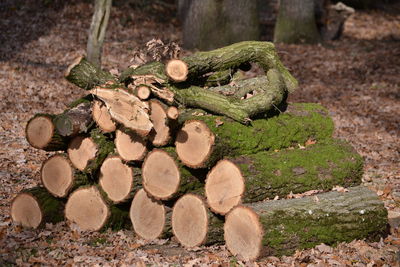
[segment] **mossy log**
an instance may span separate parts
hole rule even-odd
[[[322,190],[326,191],[331,189],[335,186],[342,186],[346,187],[360,185],[363,171],[363,160],[361,156],[357,154],[351,146],[343,141],[335,140],[323,142],[308,146],[303,149],[287,149],[276,152],[272,151],[268,152],[260,152],[256,154],[239,156],[234,158],[226,158],[222,161],[230,161],[238,167],[243,175],[245,188],[241,201],[245,203],[261,201],[267,199],[272,199],[277,196],[281,197],[285,197],[291,193],[297,194],[312,190]],[[211,170],[206,181],[206,195],[214,195],[213,200],[208,199],[210,207],[217,203],[219,207],[226,201],[230,202],[233,197],[237,195],[228,178],[225,187],[223,182],[219,182],[217,187],[211,187],[218,179],[210,179]]]
[[[273,117],[266,119],[258,119],[253,121],[251,126],[247,126],[231,120],[229,118],[211,115],[206,115],[197,111],[190,113],[183,114],[178,120],[186,119],[185,125],[177,134],[176,142],[177,154],[184,164],[192,168],[200,168],[211,167],[220,159],[225,156],[252,154],[262,151],[273,150],[285,148],[299,144],[303,144],[310,139],[320,141],[331,137],[333,132],[334,126],[332,120],[329,116],[328,111],[320,105],[310,103],[308,104],[290,104],[285,112]],[[198,138],[191,138],[190,133],[191,127],[193,130],[192,136],[198,135]],[[190,148],[194,145],[199,148],[194,151]],[[200,146],[191,143],[201,142]],[[201,132],[196,130],[199,126],[202,130]],[[193,128],[189,124],[194,124]]]
[[[23,227],[36,228],[42,227],[46,223],[56,223],[64,219],[63,211],[65,202],[52,196],[44,187],[35,187],[21,191],[13,200],[11,206],[11,216],[14,222],[22,225]]]
[[[226,244],[231,253],[245,259],[250,260],[265,256],[274,255],[274,256],[289,255],[300,249],[310,248],[322,243],[329,245],[335,245],[341,242],[349,242],[355,239],[361,239],[378,240],[387,233],[387,211],[375,192],[363,186],[348,188],[348,192],[330,192],[297,199],[260,202],[237,207],[227,215],[224,227]]]
[[[85,90],[89,90],[97,86],[102,85],[108,82],[116,80],[112,74],[108,72],[102,70],[98,67],[95,66],[89,62],[83,57],[79,57],[70,65],[65,73],[65,78],[70,82]]]

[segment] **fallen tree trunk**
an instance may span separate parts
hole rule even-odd
[[[329,190],[337,185],[346,187],[360,185],[363,171],[363,160],[353,149],[350,145],[341,141],[328,142],[310,145],[303,149],[287,149],[277,152],[272,151],[223,159],[208,173],[205,186],[205,194],[210,207],[214,212],[225,214],[242,201],[245,203],[261,201],[277,197],[285,197],[291,193],[297,194],[312,190]]]
[[[348,192],[331,192],[303,198],[255,203],[237,207],[227,215],[224,227],[224,234],[227,246],[231,253],[247,260],[253,260],[260,257],[271,255],[279,256],[292,254],[295,250],[314,247],[319,244],[335,245],[341,242],[349,242],[355,239],[369,238],[373,240],[378,240],[387,233],[387,211],[375,192],[363,186],[349,188]]]
[[[58,199],[53,196],[43,187],[34,187],[34,188],[23,190],[14,198],[11,204],[11,216],[13,221],[25,227],[34,228],[38,228],[43,226],[47,223],[56,223],[63,220],[64,201]]]
[[[332,136],[334,126],[327,110],[318,104],[291,104],[285,112],[277,116],[266,119],[260,119],[253,121],[251,126],[246,126],[224,117],[206,115],[197,111],[182,116],[186,121],[183,127],[177,134],[175,143],[178,156],[185,165],[192,168],[202,168],[211,167],[220,159],[225,156],[252,154],[262,151],[281,149],[299,144],[303,144],[308,140],[324,140]]]

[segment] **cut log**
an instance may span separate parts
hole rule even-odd
[[[53,196],[62,198],[67,196],[73,190],[78,187],[89,183],[89,180],[86,174],[81,173],[75,170],[72,166],[71,162],[68,160],[67,155],[61,154],[57,154],[52,156],[43,162],[40,173],[41,173],[41,180],[43,185]]]
[[[104,71],[90,63],[83,57],[78,57],[68,68],[65,73],[65,78],[72,83],[83,89],[88,90],[92,89],[96,86],[102,85],[110,81],[116,81],[112,74]]]
[[[130,212],[130,217],[135,233],[142,238],[148,240],[153,240],[159,238],[166,238],[169,234],[167,230],[169,229],[170,211],[161,203],[149,197],[146,192],[141,188],[135,195],[132,201]]]
[[[92,111],[92,115],[94,120],[98,126],[104,133],[113,132],[116,130],[116,125],[114,121],[113,121],[109,112],[105,104],[100,101],[95,100],[97,101],[93,101]]]
[[[89,130],[92,125],[92,121],[91,110],[90,108],[91,104],[87,102],[84,102],[72,108],[67,110],[61,114],[57,115],[53,120],[54,124],[55,124],[56,130],[61,136],[70,137],[75,136],[81,133],[85,133]]]
[[[118,229],[126,225],[129,220],[129,212],[115,206],[110,206],[103,198],[100,192],[96,186],[84,186],[74,191],[69,197],[65,207],[65,216],[67,220],[78,225],[81,230],[96,231],[109,227],[114,229]]]
[[[151,93],[151,89],[146,85],[138,85],[140,86],[136,86],[133,92],[138,98],[142,100],[146,100],[150,97]]]
[[[56,223],[64,219],[63,213],[64,207],[64,202],[56,198],[49,193],[48,193],[46,189],[41,187],[34,187],[34,188],[23,190],[14,198],[11,204],[11,217],[14,222],[28,228],[38,228],[42,226],[46,223]]]
[[[335,186],[354,186],[360,184],[363,171],[363,160],[353,149],[349,144],[341,141],[335,141],[307,146],[305,149],[288,149],[277,152],[262,152],[251,155],[245,155],[221,160],[209,173],[206,180],[205,191],[208,203],[212,210],[222,214],[228,211],[240,202],[240,198],[245,203],[272,199],[277,196],[285,197],[291,193],[297,194],[312,190],[329,190]],[[244,194],[242,190],[243,180],[245,185]]]
[[[168,76],[172,81],[177,82],[182,82],[186,80],[187,79],[188,71],[188,67],[186,63],[184,61],[176,59],[171,59],[173,60],[168,61],[165,68],[165,71]]]
[[[167,108],[167,115],[168,119],[173,120],[177,120],[179,116],[179,111],[177,107],[171,106]]]
[[[182,128],[177,134],[175,143],[176,147],[176,151],[181,161],[187,166],[193,168],[204,168],[213,166],[216,162],[224,156],[249,154],[253,154],[261,151],[281,149],[299,144],[303,144],[308,140],[323,140],[332,136],[334,126],[327,110],[318,104],[306,103],[308,104],[293,104],[289,105],[287,110],[279,115],[266,119],[259,119],[252,122],[252,126],[243,125],[224,117],[204,115],[204,113],[195,112],[191,114],[185,114],[187,120]]]
[[[168,122],[167,111],[164,104],[157,100],[154,99],[149,101],[150,109],[150,119],[153,125],[153,130],[150,134],[150,139],[154,146],[164,146],[168,144],[171,138],[170,127],[169,129]]]
[[[192,194],[186,194],[179,199],[175,204],[173,208],[171,220],[173,234],[177,238],[178,242],[184,246],[189,248],[199,246],[203,244],[210,244],[221,243],[223,240],[223,220],[210,212],[208,210],[203,200],[199,196]]]
[[[123,160],[128,161],[139,161],[143,160],[147,152],[146,143],[142,137],[135,133],[131,131],[127,130],[116,130],[116,136],[114,142],[116,147],[116,151]]]
[[[108,200],[109,200],[115,204],[123,202],[133,197],[134,192],[138,189],[136,185],[140,182],[140,170],[137,168],[133,168],[123,163],[121,158],[116,156],[111,156],[106,158],[102,164],[100,169],[99,180],[99,184],[101,188],[105,193]]]
[[[112,89],[108,88],[102,88],[98,87],[90,91],[90,92],[99,98],[105,103],[112,118],[126,127],[134,131],[142,136],[146,136],[151,130],[154,127],[149,118],[148,112],[149,108],[147,104],[139,99],[135,96],[127,92],[123,89],[119,88]]]
[[[142,168],[143,187],[147,193],[156,199],[163,200],[171,199],[172,197],[176,198],[190,191],[196,191],[197,190],[201,192],[204,184],[199,178],[194,175],[187,169],[180,165],[173,152],[173,148],[168,149],[155,149],[149,153],[143,163]]]
[[[110,154],[115,152],[115,148],[114,143],[108,140],[106,136],[103,135],[99,129],[95,129],[91,131],[91,132],[89,137],[82,136],[78,136],[73,139],[70,143],[67,150],[69,158],[75,168],[86,173],[94,174],[100,167],[105,158]]]
[[[57,133],[53,121],[54,115],[48,114],[37,114],[28,121],[25,131],[27,141],[32,147],[48,151],[52,151],[65,150],[67,146],[66,139],[62,136]]]
[[[231,253],[247,260],[253,260],[259,257],[273,255],[277,256],[293,254],[295,250],[314,247],[319,244],[335,245],[341,242],[349,242],[355,239],[363,239],[368,238],[377,241],[387,233],[387,211],[375,192],[363,186],[349,188],[349,192],[329,192],[299,199],[294,199],[262,202],[236,207],[226,217],[224,228],[224,234],[227,246]]]
[[[234,207],[238,205],[241,201],[243,194],[245,190],[245,179],[242,174],[240,169],[235,164],[228,160],[220,160],[212,169],[207,176],[205,187],[205,193],[207,200],[209,206],[212,211],[219,214],[224,215],[230,211]]]

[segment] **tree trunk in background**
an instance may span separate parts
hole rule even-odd
[[[204,0],[200,1],[186,0],[179,0],[178,5],[178,15],[181,19],[183,23],[183,43],[185,48],[190,49],[210,50],[237,42],[247,40],[259,40],[259,26],[257,0]]]
[[[274,42],[293,43],[316,43],[320,41],[321,37],[316,24],[315,13],[315,5],[314,0],[305,0],[301,1],[297,0],[281,0],[279,10],[277,21],[275,27],[274,38]]]
[[[95,0],[94,12],[89,32],[89,36],[87,46],[87,60],[99,68],[101,65],[101,60],[102,48],[106,30],[109,18],[111,6],[112,4],[112,0]]]

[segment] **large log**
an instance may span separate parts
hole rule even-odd
[[[293,104],[289,105],[287,110],[279,115],[266,119],[260,119],[253,121],[251,126],[247,126],[231,120],[225,117],[205,115],[196,111],[191,114],[186,114],[181,117],[187,120],[182,129],[177,133],[176,142],[175,142],[177,154],[184,164],[192,168],[198,168],[211,167],[220,159],[224,156],[249,154],[253,154],[262,151],[280,149],[305,143],[308,139],[317,140],[323,140],[332,136],[334,126],[327,110],[319,104]]]
[[[25,227],[34,228],[42,227],[46,223],[56,223],[63,220],[64,201],[58,199],[53,196],[43,187],[34,187],[34,188],[23,190],[14,198],[11,204],[11,216],[13,221]]]
[[[301,193],[311,190],[329,190],[335,186],[354,186],[360,184],[363,171],[363,160],[348,143],[336,140],[307,146],[303,149],[287,149],[277,152],[273,151],[222,159],[208,174],[205,187],[205,192],[209,206],[214,211],[221,214],[225,214],[232,208],[242,202],[253,202],[280,197],[285,197],[291,193]]]
[[[355,239],[363,239],[378,240],[387,233],[387,211],[375,192],[363,186],[348,188],[348,192],[330,192],[297,199],[260,202],[237,207],[227,215],[224,227],[224,234],[227,246],[231,253],[247,260],[253,260],[260,257],[271,255],[279,256],[292,254],[295,250],[309,248],[322,243],[329,245],[335,245],[341,242],[349,242]]]

